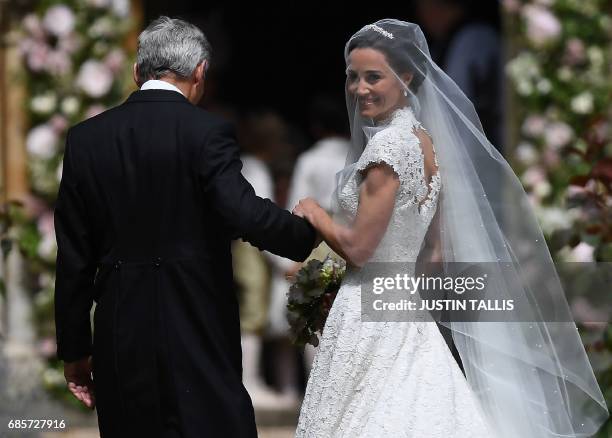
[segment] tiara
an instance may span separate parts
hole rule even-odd
[[[375,31],[390,39],[394,38],[393,34],[385,30],[379,26],[375,24],[369,24],[364,27],[364,29],[370,29]]]

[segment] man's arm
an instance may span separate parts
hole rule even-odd
[[[72,157],[69,131],[66,143],[60,187],[54,214],[55,229],[58,248],[56,268],[55,305],[55,317],[58,346],[58,357],[65,361],[73,361],[91,355],[90,311],[93,303],[93,283],[96,267],[92,249],[90,227],[86,217],[86,208],[78,186]]]
[[[232,238],[240,237],[262,250],[267,250],[275,254],[297,261],[303,261],[310,253],[314,245],[316,234],[315,230],[306,220],[296,216],[277,206],[271,200],[258,197],[251,186],[241,174],[242,164],[239,157],[239,149],[235,139],[233,128],[229,123],[223,123],[212,128],[203,147],[199,170],[204,192],[212,207],[228,226],[232,233]]]

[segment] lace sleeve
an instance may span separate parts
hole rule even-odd
[[[399,177],[401,182],[407,181],[409,168],[408,161],[409,155],[407,149],[402,147],[403,140],[397,129],[390,128],[377,133],[370,139],[356,165],[356,169],[361,172],[374,165],[385,163],[390,166]]]

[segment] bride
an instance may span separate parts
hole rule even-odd
[[[318,438],[353,437],[505,438],[582,437],[593,435],[608,416],[606,404],[594,376],[559,283],[544,239],[524,192],[511,168],[486,138],[472,104],[430,58],[425,39],[418,25],[387,19],[365,26],[349,39],[344,52],[347,66],[346,92],[353,146],[344,169],[339,173],[332,217],[311,199],[302,200],[293,211],[309,220],[329,246],[348,261],[347,273],[328,316],[302,404],[296,436]],[[510,299],[526,304],[494,321],[439,321],[450,329],[466,374],[459,367],[434,321],[411,320],[362,323],[362,268],[370,262],[388,262],[401,267],[403,274],[414,275],[417,260],[440,263],[450,272],[455,262],[486,263],[494,281],[487,286],[487,297]]]

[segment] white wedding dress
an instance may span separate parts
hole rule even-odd
[[[349,269],[330,311],[310,375],[295,437],[316,438],[385,438],[491,438],[495,436],[486,423],[476,398],[447,345],[435,322],[361,322],[360,282],[357,272]],[[398,262],[405,261],[414,262],[434,213],[440,190],[440,174],[433,175],[429,185],[424,180],[424,158],[415,129],[422,129],[411,108],[403,108],[394,112],[392,116],[370,140],[354,168],[347,182],[339,192],[337,201],[343,214],[355,216],[359,199],[360,171],[373,163],[385,162],[391,166],[400,177],[400,186],[391,220],[385,235],[371,261]]]

